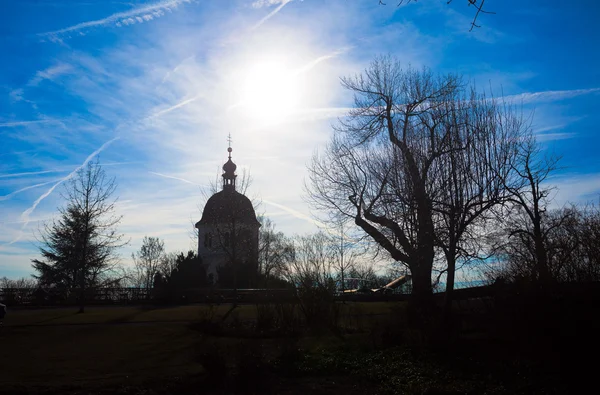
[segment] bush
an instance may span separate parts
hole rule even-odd
[[[208,383],[213,386],[221,386],[227,383],[230,375],[230,370],[225,358],[226,353],[218,349],[218,347],[211,343],[202,343],[199,347],[197,354],[198,361],[203,367],[206,372]]]

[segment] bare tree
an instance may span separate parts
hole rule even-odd
[[[89,162],[78,170],[73,178],[68,181],[62,195],[67,202],[66,207],[59,209],[60,218],[46,225],[41,235],[41,244],[40,251],[44,260],[33,259],[33,267],[39,273],[35,276],[43,285],[50,285],[69,290],[79,289],[80,312],[84,312],[86,289],[99,285],[104,274],[112,270],[118,261],[116,250],[126,244],[123,240],[123,235],[118,233],[116,229],[122,217],[114,214],[116,200],[112,198],[116,188],[115,180],[107,177],[99,162]]]
[[[165,251],[164,248],[164,242],[157,237],[151,237],[145,236],[140,249],[137,253],[133,253],[132,256],[136,270],[139,283],[143,288],[152,288],[154,277],[158,272],[164,260]]]
[[[285,279],[297,287],[306,288],[319,288],[328,289],[334,284],[335,248],[331,242],[331,238],[323,232],[319,232],[315,234],[303,236],[295,236],[293,239],[293,256],[289,263],[284,269],[282,273]]]
[[[551,192],[553,188],[545,184],[548,178],[557,168],[559,157],[544,155],[532,134],[521,141],[516,162],[513,166],[513,170],[505,180],[504,184],[511,195],[509,199],[510,209],[508,228],[508,237],[517,237],[526,243],[531,242],[532,247],[531,254],[536,269],[537,279],[543,284],[548,284],[551,280],[551,275],[548,264],[547,247],[547,239],[549,234],[555,227],[560,226],[562,220],[546,227],[544,221]]]
[[[269,279],[273,276],[280,276],[286,264],[290,261],[293,256],[294,249],[291,241],[286,238],[284,234],[275,230],[275,225],[268,217],[260,217],[261,227],[259,233],[258,262],[259,273],[264,276],[265,286],[268,287]]]
[[[359,265],[359,261],[366,253],[366,248],[360,247],[361,238],[352,237],[347,229],[347,224],[343,217],[339,218],[335,231],[339,230],[339,234],[329,234],[329,242],[332,246],[333,262],[333,269],[340,283],[341,292],[345,292],[346,280],[348,276],[352,277],[354,274],[348,273]]]
[[[38,285],[38,281],[34,278],[22,277],[14,280],[8,278],[5,276],[0,279],[0,289],[13,288],[36,288]]]
[[[363,74],[350,78],[342,78],[342,85],[355,94],[355,105],[346,118],[339,120],[334,137],[322,157],[317,154],[309,168],[310,185],[309,190],[311,202],[315,208],[339,213],[350,218],[384,250],[395,260],[406,264],[411,270],[413,282],[413,295],[418,299],[427,299],[432,292],[431,277],[435,246],[435,230],[433,204],[433,195],[438,192],[433,177],[435,169],[434,162],[447,153],[448,131],[441,128],[430,129],[423,120],[431,117],[438,107],[452,99],[460,85],[459,79],[453,75],[437,78],[428,71],[403,70],[398,62],[387,56],[374,60]]]
[[[446,268],[439,273],[446,273],[446,307],[450,309],[457,267],[457,261],[468,262],[471,258],[480,256],[481,249],[478,242],[487,221],[493,218],[491,209],[507,201],[509,195],[504,182],[510,176],[516,162],[519,139],[528,132],[528,123],[509,105],[476,93],[472,88],[468,95],[458,96],[436,108],[424,122],[430,131],[438,127],[444,129],[446,152],[435,162],[432,180],[436,185],[438,192],[432,196],[433,209],[437,223],[436,230],[437,245],[442,251],[446,261]]]
[[[543,237],[544,254],[546,258],[549,278],[553,282],[587,282],[600,281],[600,211],[596,205],[588,204],[580,207],[573,205],[557,209],[549,210],[541,214],[541,233]],[[539,282],[540,278],[536,244],[531,231],[517,231],[527,226],[531,227],[530,219],[523,214],[523,209],[513,213],[503,233],[497,235],[499,248],[497,253],[501,258],[501,263],[485,269],[489,270],[484,274],[488,280],[495,280],[501,278],[513,282],[525,281],[530,282]]]
[[[309,326],[328,324],[335,315],[335,302],[334,298],[335,286],[335,247],[331,242],[331,238],[323,232],[314,234],[294,237],[293,242],[294,249],[292,257],[282,272],[283,277],[295,287],[300,307]]]
[[[491,208],[505,201],[507,194],[504,182],[513,170],[516,159],[516,143],[529,126],[511,108],[470,89],[455,75],[435,76],[429,71],[403,70],[398,62],[387,56],[375,60],[361,75],[342,79],[343,86],[352,91],[355,97],[355,106],[335,127],[334,137],[323,154],[315,156],[309,168],[310,185],[308,191],[314,208],[350,218],[395,260],[404,264],[410,269],[413,283],[413,295],[418,299],[428,298],[432,291],[432,271],[439,251],[446,257],[448,288],[451,294],[458,257],[468,257],[478,249],[471,244],[479,224],[485,221]]]

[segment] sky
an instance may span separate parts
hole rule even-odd
[[[597,26],[600,4],[589,1],[528,0],[486,0],[486,9],[496,12],[478,17],[479,28],[469,31],[474,11],[465,1],[428,0],[380,5],[377,0],[132,0],[128,1],[60,0],[0,0],[0,276],[15,278],[32,274],[31,259],[39,258],[39,232],[65,202],[60,195],[66,179],[87,162],[98,158],[108,175],[117,177],[118,213],[124,216],[119,229],[131,241],[121,252],[125,264],[146,235],[163,238],[167,252],[194,249],[193,223],[199,220],[207,186],[215,180],[227,158],[227,136],[231,133],[234,162],[253,176],[248,195],[262,201],[259,211],[275,222],[277,229],[289,235],[318,230],[318,221],[303,197],[306,166],[314,152],[327,143],[337,118],[352,105],[352,95],[340,87],[339,78],[359,73],[378,55],[391,54],[407,66],[431,68],[436,73],[458,73],[481,90],[492,90],[495,96],[509,98],[532,118],[532,126],[544,150],[562,155],[561,168],[550,181],[556,186],[554,205],[595,200],[600,196],[599,120],[600,88],[600,30]]]

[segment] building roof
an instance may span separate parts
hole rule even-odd
[[[216,193],[209,198],[204,208],[202,218],[196,225],[197,228],[200,225],[231,223],[234,221],[238,224],[254,225],[261,226],[258,221],[251,201],[244,195],[239,193],[232,188],[225,188],[221,191]]]

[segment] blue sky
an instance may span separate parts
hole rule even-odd
[[[529,114],[533,110],[533,127],[544,147],[563,156],[563,168],[551,181],[559,187],[554,204],[597,200],[600,189],[599,123],[600,85],[600,32],[596,22],[600,5],[589,1],[486,1],[486,6],[497,14],[479,17],[481,28],[468,32],[473,11],[464,1],[424,0],[399,7],[378,5],[378,0],[332,0],[130,1],[2,0],[0,21],[0,276],[16,277],[31,274],[30,259],[37,257],[36,234],[61,204],[61,183],[81,165],[98,154],[108,174],[118,177],[119,212],[125,217],[120,228],[132,241],[121,253],[126,264],[131,251],[139,249],[143,235],[160,236],[170,251],[193,249],[192,223],[199,219],[203,190],[226,160],[227,134],[233,134],[233,158],[239,169],[249,169],[254,179],[249,194],[264,200],[260,211],[271,217],[279,229],[289,234],[317,230],[309,209],[302,199],[305,166],[314,151],[329,139],[332,123],[352,102],[351,96],[339,87],[339,77],[360,72],[375,55],[389,53],[416,67],[427,66],[438,72],[458,72],[482,89],[492,88],[496,96],[509,96]]]

